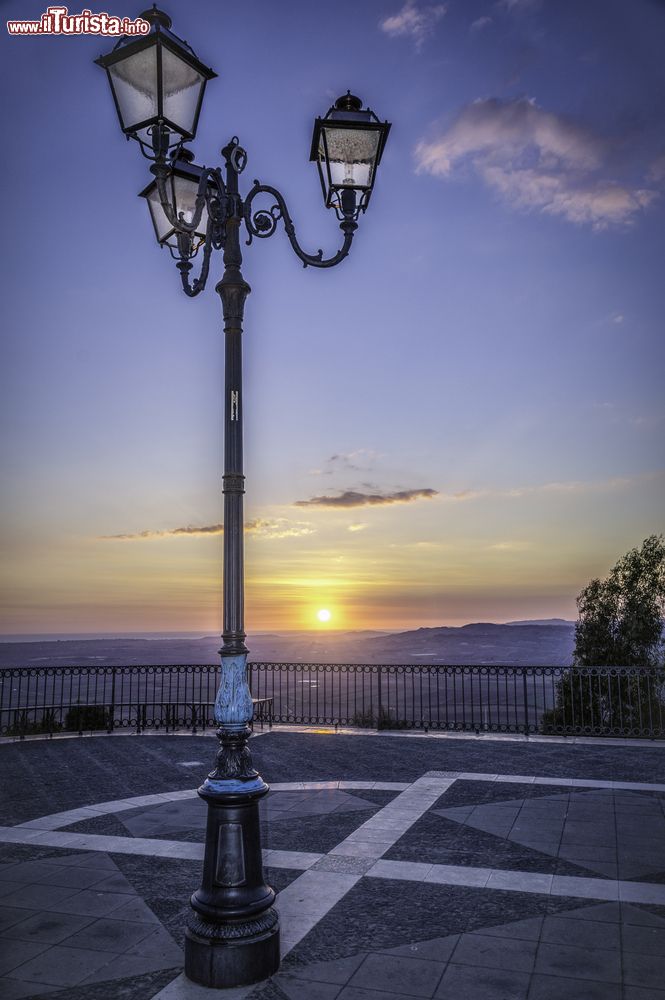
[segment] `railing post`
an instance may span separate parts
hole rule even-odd
[[[522,674],[523,686],[524,719],[525,717],[524,729],[525,735],[528,736],[530,729],[529,717],[528,696],[527,681],[526,668],[523,668]]]
[[[116,672],[115,667],[112,667],[112,680],[111,699],[109,707],[109,719],[107,733],[112,733],[114,729],[115,703]]]
[[[381,730],[382,708],[382,676],[381,667],[377,666],[377,671],[377,731]]]

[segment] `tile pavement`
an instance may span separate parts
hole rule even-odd
[[[397,1000],[408,997],[453,997],[457,1000],[595,1000],[665,1000],[665,858],[663,854],[664,750],[544,747],[515,756],[499,744],[457,746],[454,741],[400,740],[363,737],[360,757],[352,737],[323,738],[304,734],[272,734],[252,744],[264,774],[274,748],[291,758],[291,774],[303,779],[273,785],[272,803],[264,818],[268,875],[280,891],[284,959],[281,972],[265,985],[221,993],[230,1000]],[[0,839],[0,987],[3,1000],[48,994],[59,1000],[147,999],[196,1000],[218,995],[187,983],[182,975],[181,928],[200,867],[203,812],[191,788],[190,739],[134,739],[131,791],[136,791],[143,756],[143,790],[151,786],[156,755],[166,760],[173,787],[135,795],[111,780],[108,789],[116,798],[83,797],[77,787],[76,765],[54,746],[46,746],[72,784],[69,803],[61,773],[53,803],[60,813],[28,814],[22,802]],[[111,738],[93,750],[111,772],[119,743]],[[367,758],[381,760],[381,768],[368,775]],[[416,771],[428,743],[428,766]],[[523,766],[532,760],[542,765],[541,773]],[[463,763],[476,770],[442,770]]]

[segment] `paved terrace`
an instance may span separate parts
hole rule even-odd
[[[273,788],[264,815],[265,860],[269,882],[279,891],[284,959],[281,970],[268,984],[231,991],[209,991],[188,983],[182,975],[182,935],[190,894],[199,884],[205,811],[194,790],[212,761],[216,744],[212,738],[183,736],[101,737],[2,744],[0,750],[3,797],[0,833],[0,996],[5,999],[48,996],[54,1000],[213,1000],[413,1000],[665,1000],[665,747],[646,743],[639,746],[440,737],[273,731],[251,741],[255,761]]]

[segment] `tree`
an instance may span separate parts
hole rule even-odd
[[[583,589],[577,599],[579,617],[576,623],[574,661],[577,666],[658,666],[661,662],[663,645],[662,634],[665,611],[665,544],[663,536],[652,535],[643,542],[640,549],[633,548],[617,562],[606,580],[594,579]]]
[[[643,542],[640,549],[634,548],[619,560],[605,580],[593,579],[577,597],[579,616],[576,626],[573,666],[557,681],[556,706],[542,717],[542,727],[545,732],[585,732],[610,734],[655,735],[661,733],[665,719],[664,707],[663,620],[665,616],[665,542],[662,536],[651,535]],[[634,668],[630,670],[602,670],[593,668]]]

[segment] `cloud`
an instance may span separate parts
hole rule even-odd
[[[336,496],[319,496],[304,500],[295,501],[294,506],[303,507],[344,508],[352,508],[364,506],[387,505],[411,502],[420,499],[430,499],[438,495],[438,491],[430,488],[426,488],[389,492],[391,493],[364,493],[356,491],[347,490]]]
[[[533,99],[521,98],[510,101],[490,98],[477,100],[463,108],[451,126],[429,139],[420,141],[415,148],[416,169],[447,180],[459,168],[468,168],[510,205],[526,211],[537,211],[600,230],[615,225],[629,225],[659,194],[644,186],[642,182],[616,180],[606,175],[610,144],[585,127],[539,107]]]
[[[244,529],[245,534],[251,534],[262,538],[279,539],[289,537],[297,537],[314,533],[314,529],[305,522],[291,522],[286,519],[257,519],[246,521]],[[182,536],[206,536],[223,534],[224,528],[222,523],[203,526],[189,526],[163,530],[155,530],[149,529],[134,533],[123,533],[99,536],[100,540],[116,540],[123,541],[146,540]]]
[[[331,475],[335,473],[347,471],[360,471],[365,472],[373,470],[377,459],[381,457],[379,453],[369,449],[360,448],[350,452],[335,453],[325,460],[322,467],[309,470],[310,475]]]
[[[512,487],[505,489],[469,489],[448,493],[443,492],[438,495],[442,501],[464,502],[480,499],[517,499],[534,495],[580,495],[598,492],[603,493],[619,491],[630,487],[638,483],[653,481],[663,477],[663,470],[631,477],[616,477],[604,480],[586,481],[581,480],[555,481],[533,485]],[[613,404],[600,404],[604,406],[610,406]]]
[[[487,27],[493,23],[493,19],[488,16],[482,16],[472,22],[470,26],[470,30],[475,31],[480,31]]]
[[[541,5],[541,0],[499,0],[497,7],[502,8],[508,12],[508,13],[519,14],[528,10],[538,9]]]
[[[529,542],[523,541],[502,541],[488,545],[489,550],[498,551],[523,551],[529,549],[531,546]]]
[[[284,518],[277,519],[256,519],[246,523],[245,532],[262,538],[277,539],[306,536],[314,533],[315,529],[306,522],[294,522]]]
[[[102,540],[120,540],[124,541],[139,540],[143,540],[177,536],[200,536],[217,535],[223,533],[223,524],[215,524],[204,526],[188,526],[165,530],[146,529],[135,533],[123,533],[98,536]]]
[[[416,49],[419,52],[427,37],[432,34],[437,23],[446,14],[446,4],[439,4],[428,6],[420,6],[413,0],[408,0],[397,14],[387,17],[380,22],[380,29],[389,35],[395,37],[402,36],[411,37],[414,41]]]
[[[347,530],[352,533],[359,532],[364,530],[369,526],[365,523],[355,523],[348,526]]]
[[[624,321],[624,315],[622,314],[615,314],[612,318],[612,322],[615,324],[622,324]]]

